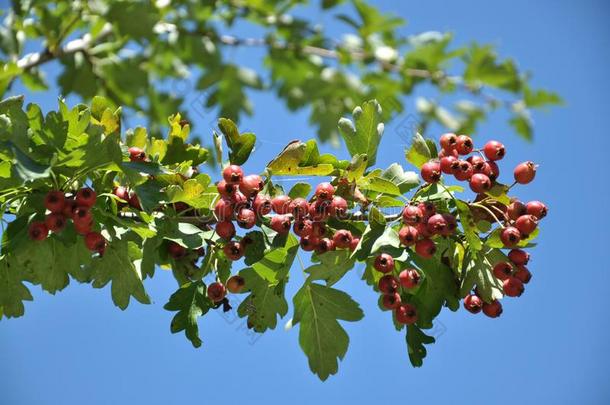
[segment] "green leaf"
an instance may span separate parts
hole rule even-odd
[[[247,161],[254,147],[256,141],[256,137],[254,134],[250,133],[239,134],[237,127],[234,122],[229,119],[223,118],[219,118],[218,125],[221,131],[224,135],[228,146],[230,150],[229,155],[229,159],[232,164],[241,165]]]
[[[170,202],[184,202],[194,208],[202,208],[211,209],[213,203],[219,196],[215,187],[213,193],[208,186],[211,180],[209,176],[205,174],[199,174],[196,178],[185,181],[182,186],[174,185],[167,187],[166,192]]]
[[[168,302],[164,305],[164,309],[171,311],[178,311],[172,320],[171,325],[171,333],[177,333],[184,330],[186,336],[191,342],[193,346],[197,348],[201,346],[202,342],[199,336],[198,319],[209,311],[214,305],[207,296],[206,291],[206,286],[201,280],[183,285],[175,292],[171,296]]]
[[[416,172],[410,171],[406,172],[398,163],[394,163],[381,173],[381,178],[385,179],[391,182],[397,186],[401,194],[405,194],[410,190],[420,185],[420,181],[419,176]]]
[[[288,195],[291,199],[300,198],[307,198],[310,192],[312,187],[309,183],[303,183],[299,182],[294,185],[289,192]]]
[[[420,168],[433,157],[432,153],[425,139],[417,132],[412,139],[411,147],[407,150],[405,156],[408,162],[414,165],[415,167]]]
[[[371,254],[372,248],[375,242],[385,231],[385,227],[373,226],[370,224],[368,224],[360,239],[360,241],[356,249],[352,253],[351,257],[355,258],[359,261],[364,261]]]
[[[111,293],[113,301],[120,309],[125,310],[129,304],[131,295],[140,302],[146,304],[150,304],[150,299],[146,293],[142,281],[142,276],[134,264],[132,259],[129,255],[128,242],[124,240],[117,239],[109,243],[103,256],[99,258],[95,258],[90,267],[93,280],[92,284],[94,288],[102,288],[111,282]]]
[[[310,163],[306,161],[306,155],[309,145],[297,140],[289,143],[272,161],[267,164],[267,170],[276,176],[289,175],[303,175],[324,176],[328,175],[334,171],[334,165],[324,163],[301,166],[302,162]]]
[[[349,337],[337,320],[342,320],[354,322],[362,319],[364,315],[358,304],[347,293],[325,286],[308,282],[298,291],[293,300],[294,308],[293,325],[300,324],[299,335],[299,342],[302,349],[309,359],[309,368],[323,381],[338,371],[338,360],[342,360],[346,354],[349,343]]]
[[[470,208],[468,204],[460,200],[455,200],[456,206],[458,213],[459,218],[463,228],[466,239],[471,249],[475,251],[481,250],[482,246],[482,243],[478,233],[478,229],[476,224],[471,213]]]
[[[465,275],[460,288],[460,296],[463,297],[470,293],[476,286],[478,293],[485,302],[491,302],[495,299],[499,299],[503,297],[503,290],[501,281],[495,278],[493,274],[493,267],[497,262],[492,263],[489,258],[492,251],[486,247],[483,251],[475,253],[471,255],[466,254],[465,260]]]
[[[354,258],[350,258],[351,251],[343,249],[341,250],[331,251],[318,256],[320,263],[315,264],[305,269],[306,273],[310,274],[309,279],[310,281],[317,280],[324,280],[329,287],[339,281],[344,275],[348,271],[353,268],[355,262]]]
[[[353,121],[346,118],[341,118],[338,124],[339,130],[352,157],[359,154],[366,154],[368,157],[367,165],[370,167],[376,163],[377,149],[383,133],[384,126],[381,121],[382,111],[381,107],[376,100],[371,100],[355,108],[352,113]]]
[[[421,367],[423,364],[423,359],[427,356],[427,351],[424,345],[434,343],[435,341],[434,337],[426,335],[421,329],[414,325],[408,325],[407,330],[406,339],[409,357],[411,364],[415,367]]]
[[[0,320],[2,315],[9,318],[22,316],[25,312],[23,301],[32,301],[32,296],[29,290],[22,282],[22,274],[19,267],[11,266],[5,256],[0,256]]]

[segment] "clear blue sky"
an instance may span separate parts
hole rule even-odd
[[[548,114],[536,114],[537,141],[529,145],[513,136],[500,116],[481,127],[478,139],[498,138],[504,140],[509,150],[507,166],[528,158],[542,164],[533,187],[518,190],[524,199],[541,199],[551,207],[530,268],[534,276],[523,297],[505,301],[505,312],[499,320],[446,311],[439,316],[444,332],[430,348],[423,369],[412,369],[407,358],[404,335],[395,332],[388,314],[377,311],[375,294],[363,286],[354,271],[338,287],[350,292],[364,307],[366,318],[357,324],[346,324],[352,342],[338,374],[322,384],[310,371],[298,345],[298,331],[279,328],[253,342],[241,320],[226,319],[212,312],[200,324],[205,346],[196,351],[183,336],[168,333],[172,314],[161,308],[176,286],[170,275],[161,271],[146,286],[155,303],[147,307],[134,302],[123,312],[112,306],[109,289],[97,290],[75,283],[54,297],[33,288],[35,301],[27,304],[25,317],[0,323],[0,403],[8,405],[69,404],[102,404],[247,403],[337,404],[389,400],[401,402],[496,404],[512,403],[593,404],[610,403],[610,387],[608,383],[610,326],[607,295],[610,282],[607,247],[609,222],[604,201],[609,198],[607,175],[609,97],[610,7],[605,1],[532,1],[490,2],[485,0],[394,2],[388,0],[375,3],[408,19],[407,33],[429,30],[453,30],[459,44],[475,40],[496,43],[502,55],[512,56],[535,74],[534,84],[558,91],[568,104]],[[312,137],[305,114],[291,115],[270,97],[254,95],[257,115],[243,124],[264,139],[248,169],[258,172],[288,139]],[[390,125],[381,146],[380,165],[403,160],[401,140]],[[56,89],[45,95],[33,94],[26,99],[43,103],[47,109],[55,107]],[[294,270],[289,297],[301,281],[300,272]],[[238,61],[252,54],[237,51],[232,56]]]

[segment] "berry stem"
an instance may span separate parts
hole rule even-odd
[[[505,227],[502,223],[497,217],[490,209],[485,206],[478,203],[473,203],[470,205],[475,206],[481,208],[488,212],[495,220],[500,226],[503,230]]]

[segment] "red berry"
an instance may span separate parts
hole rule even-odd
[[[91,207],[95,204],[96,200],[96,193],[93,189],[89,188],[82,188],[77,191],[75,200],[77,205],[83,207]]]
[[[548,211],[546,205],[539,201],[531,201],[526,204],[526,213],[534,216],[539,220],[543,218],[547,215]]]
[[[472,165],[468,162],[464,160],[459,160],[453,164],[453,174],[457,180],[462,181],[469,180],[472,176],[474,172]]]
[[[306,235],[308,236],[303,236],[300,241],[300,247],[305,251],[313,251],[316,247],[318,243],[318,238],[312,235]]]
[[[75,224],[80,225],[91,225],[93,221],[93,218],[91,213],[89,209],[85,207],[77,207],[74,211],[73,216],[72,218]]]
[[[238,187],[236,184],[228,183],[224,180],[222,180],[218,182],[217,186],[217,190],[222,197],[225,198],[231,198],[235,193],[238,189]]]
[[[225,286],[221,283],[217,282],[213,282],[208,286],[207,290],[207,294],[210,299],[214,302],[216,302],[216,303],[221,301],[225,298],[226,294],[226,290]]]
[[[131,147],[128,149],[129,155],[130,161],[141,162],[146,160],[146,154],[141,148],[137,147]]]
[[[445,217],[441,214],[435,214],[429,218],[427,222],[427,226],[428,232],[434,235],[438,235],[442,234],[446,232],[447,224]]]
[[[290,205],[292,201],[291,198],[286,195],[281,195],[276,197],[275,197],[271,200],[271,204],[274,212],[278,213],[279,214],[286,214],[290,213]]]
[[[122,186],[115,186],[113,190],[113,194],[118,198],[126,202],[128,202],[129,198],[129,194],[128,189]]]
[[[532,276],[528,268],[522,265],[518,265],[520,266],[517,266],[517,270],[514,274],[514,277],[518,279],[523,283],[526,284],[530,281]]]
[[[488,303],[484,302],[482,308],[483,313],[487,316],[491,318],[495,318],[500,316],[501,315],[503,311],[502,306],[499,300],[495,300],[490,303]]]
[[[477,155],[473,155],[466,159],[467,163],[468,162],[472,165],[474,172],[481,172],[486,162],[482,157]]]
[[[241,228],[245,229],[249,229],[253,227],[256,223],[256,215],[254,211],[250,209],[246,208],[241,208],[238,212],[235,219],[237,223]]]
[[[487,175],[480,173],[474,173],[469,180],[469,184],[472,191],[478,194],[480,194],[490,190],[492,186],[491,181]]]
[[[64,229],[66,224],[66,220],[62,213],[52,213],[47,215],[45,219],[45,224],[49,231],[57,233]]]
[[[435,183],[439,181],[441,177],[441,167],[439,161],[430,161],[423,164],[421,168],[421,175],[425,182],[430,183]]]
[[[238,184],[242,181],[243,177],[243,171],[240,166],[234,165],[228,165],[223,171],[222,175],[225,182],[231,184]]]
[[[385,275],[380,278],[378,282],[378,288],[382,293],[387,294],[391,294],[397,292],[399,287],[399,283],[395,276],[389,275]]]
[[[142,206],[140,201],[136,193],[132,191],[130,195],[129,200],[128,202],[131,207],[137,210],[142,210]]]
[[[433,257],[436,252],[436,246],[434,242],[430,239],[422,239],[416,243],[415,248],[416,253],[425,258],[429,258]]]
[[[233,206],[233,211],[236,213],[243,208],[249,208],[249,204],[248,199],[244,194],[238,191],[236,191],[234,195],[230,198],[230,201]]]
[[[401,284],[403,288],[409,289],[413,288],[419,284],[421,280],[421,277],[419,273],[416,269],[406,269],[401,271],[399,275],[400,284]]]
[[[309,207],[309,215],[312,220],[316,222],[319,221],[325,221],[330,215],[332,200],[327,200],[321,199],[323,200],[318,200],[313,203]]]
[[[233,205],[230,200],[224,199],[220,199],[216,204],[214,208],[215,215],[219,222],[220,221],[231,220],[233,216]]]
[[[419,234],[418,230],[414,226],[407,225],[400,229],[398,236],[401,243],[405,246],[411,246],[415,244],[418,238]]]
[[[327,182],[323,182],[323,183],[318,184],[315,190],[315,195],[318,200],[331,200],[334,195],[334,188],[331,184]]]
[[[218,223],[217,224],[215,228],[217,234],[223,239],[228,240],[232,239],[236,232],[235,228],[232,222],[228,221],[222,221]]]
[[[272,209],[271,201],[268,197],[261,194],[257,194],[252,203],[252,208],[255,212],[257,216],[261,217],[270,213]]]
[[[45,239],[48,235],[49,231],[47,227],[44,223],[39,221],[35,221],[30,224],[28,231],[28,235],[31,240],[37,241],[41,241]]]
[[[383,273],[388,273],[394,270],[394,260],[392,256],[386,253],[382,253],[375,258],[374,265],[375,269]]]
[[[451,157],[458,158],[459,154],[458,154],[457,150],[453,149],[450,150],[442,149],[441,150],[438,154],[439,159],[441,159],[445,157]]]
[[[240,243],[235,241],[231,241],[226,244],[225,245],[223,249],[224,254],[231,260],[234,261],[239,260],[242,256],[243,258],[244,250],[244,246]]]
[[[47,209],[53,213],[60,213],[63,211],[65,204],[65,198],[64,193],[60,191],[55,190],[53,191],[49,191],[45,197],[44,201],[44,205],[46,209]]]
[[[448,174],[453,174],[454,169],[453,168],[454,163],[458,161],[459,160],[455,157],[451,156],[445,156],[447,157],[442,157],[440,160],[440,168],[443,173]]]
[[[471,153],[474,148],[474,145],[472,140],[469,136],[463,135],[461,135],[457,137],[456,145],[456,149],[460,155],[467,155]]]
[[[457,137],[455,134],[451,133],[446,133],[441,136],[439,142],[442,148],[443,149],[449,151],[455,149],[455,148],[457,144]]]
[[[341,229],[336,232],[333,236],[333,241],[336,247],[342,249],[351,247],[350,246],[353,238],[351,233],[350,231]]]
[[[507,208],[507,213],[509,218],[513,220],[517,220],[520,216],[525,215],[527,212],[526,205],[524,204],[520,201],[517,200],[510,203]]]
[[[508,278],[512,275],[512,269],[513,271],[511,264],[507,262],[500,262],[495,265],[493,269],[493,273],[496,278],[500,280],[504,280]]]
[[[245,285],[245,279],[242,277],[238,275],[232,275],[227,281],[226,286],[228,291],[232,293],[240,293],[244,287]]]
[[[513,249],[508,253],[508,258],[516,265],[525,265],[529,262],[530,256],[527,252],[520,249]]]
[[[444,218],[447,225],[443,232],[440,234],[444,236],[449,236],[453,234],[457,228],[457,220],[453,215],[445,213],[446,214],[442,214],[443,218]]]
[[[330,207],[330,215],[337,218],[341,219],[345,218],[346,212],[347,214],[348,206],[347,201],[343,198],[338,196],[334,196],[331,202]]]
[[[416,229],[418,233],[418,237],[421,238],[428,238],[432,236],[433,236],[428,230],[427,226],[427,222],[425,223],[420,223],[416,225],[415,226]]]
[[[106,241],[104,237],[98,232],[90,232],[85,235],[84,241],[87,248],[88,249],[93,252],[99,252],[104,250],[106,245]]]
[[[382,306],[386,309],[391,310],[396,308],[401,305],[401,299],[399,294],[395,292],[396,293],[382,295]]]
[[[299,236],[302,237],[311,235],[313,231],[313,224],[311,220],[307,219],[303,219],[295,222],[293,228],[294,233]]]
[[[497,141],[488,141],[484,146],[483,151],[485,155],[490,161],[494,161],[502,159],[505,155],[505,148],[503,144]]]
[[[76,202],[72,199],[66,199],[64,203],[64,206],[62,212],[65,218],[72,218],[74,214],[74,211],[77,207]]]
[[[505,247],[511,247],[516,246],[520,242],[521,238],[521,234],[517,228],[513,227],[507,227],[501,231],[500,238],[503,243]]]
[[[537,227],[538,221],[536,217],[532,215],[521,215],[515,222],[515,226],[519,231],[523,235],[528,235],[532,233]]]
[[[355,251],[359,244],[360,240],[360,238],[353,237],[352,241],[349,248],[350,248],[351,251]]]
[[[86,223],[85,221],[84,223],[74,222],[75,232],[81,235],[85,235],[91,232],[92,223],[90,222]]]
[[[290,207],[290,211],[295,219],[299,219],[303,218],[308,215],[309,211],[309,203],[303,198],[296,198],[291,201]]]
[[[465,296],[463,304],[465,309],[474,314],[478,313],[482,310],[483,302],[479,296],[472,294]]]
[[[419,203],[417,207],[419,208],[423,215],[426,220],[430,217],[436,213],[436,208],[435,206],[432,202],[428,201],[427,202],[423,202]]]
[[[273,230],[282,235],[287,234],[291,227],[291,217],[288,215],[276,215],[271,219],[270,226]]]
[[[504,294],[510,297],[516,297],[521,295],[524,291],[524,287],[522,281],[515,277],[509,277],[503,281],[503,288]]]
[[[528,161],[519,164],[515,167],[514,172],[514,177],[516,182],[520,184],[527,184],[531,182],[535,177],[537,166],[532,161]]]
[[[257,175],[250,175],[244,176],[239,184],[239,188],[242,193],[248,198],[252,198],[259,192],[263,189],[264,183],[261,177]]]
[[[332,239],[327,238],[323,238],[318,241],[318,243],[315,248],[316,252],[316,253],[321,254],[325,253],[329,251],[335,250],[335,245]]]
[[[422,210],[417,206],[406,205],[402,213],[403,222],[406,224],[414,225],[422,222],[424,217]]]
[[[170,256],[174,259],[179,259],[185,256],[187,252],[186,248],[179,244],[175,242],[171,241],[167,244],[167,251]]]
[[[409,304],[401,304],[395,311],[396,321],[402,324],[414,324],[417,320],[417,310],[413,305]]]
[[[326,235],[327,234],[327,230],[326,225],[322,222],[313,222],[312,229],[312,235],[316,237],[316,238],[320,238]]]

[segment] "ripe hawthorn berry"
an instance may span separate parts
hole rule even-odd
[[[468,162],[464,160],[459,160],[454,163],[452,167],[453,169],[453,173],[455,178],[460,181],[464,181],[469,180],[472,176],[474,172],[472,165]]]
[[[327,228],[324,222],[313,222],[312,229],[312,235],[318,238],[324,237],[327,233]]]
[[[397,322],[403,324],[407,324],[407,325],[415,323],[417,320],[417,312],[416,307],[410,304],[406,303],[401,305],[395,309],[395,314]]]
[[[309,205],[309,215],[311,219],[315,222],[324,221],[329,218],[331,210],[332,201],[323,199],[322,200],[318,200]]]
[[[93,252],[100,252],[104,250],[106,245],[106,241],[104,237],[98,232],[90,232],[85,235],[84,242],[87,249]]]
[[[45,223],[38,221],[33,221],[29,226],[28,231],[28,235],[31,240],[36,241],[41,241],[45,239],[48,235],[49,231]]]
[[[309,203],[303,198],[298,197],[294,199],[290,204],[289,211],[295,219],[301,219],[307,216],[309,212]]]
[[[290,213],[290,204],[292,203],[292,199],[286,195],[280,195],[275,197],[271,200],[271,204],[274,212],[278,214],[286,214]]]
[[[217,190],[220,195],[224,198],[230,198],[236,193],[238,189],[237,185],[232,183],[228,183],[223,179],[218,182],[217,186]]]
[[[221,221],[216,224],[215,230],[219,237],[223,239],[228,241],[228,240],[232,239],[236,232],[235,228],[232,222],[230,221]]]
[[[217,303],[221,301],[225,298],[226,294],[226,289],[224,285],[222,283],[218,282],[213,282],[208,286],[207,290],[207,294],[210,299],[214,302]]]
[[[429,233],[435,235],[439,235],[445,233],[447,227],[447,223],[445,217],[441,214],[435,214],[428,219],[427,224],[427,228]]]
[[[334,195],[335,190],[333,185],[327,182],[323,182],[319,184],[318,184],[315,190],[315,195],[318,200],[331,200]]]
[[[392,256],[386,253],[382,253],[375,258],[374,264],[374,268],[378,271],[384,273],[388,273],[394,270],[394,260]]]
[[[521,202],[522,201],[515,200],[510,203],[507,208],[507,212],[508,216],[511,220],[516,220],[521,216],[527,214],[527,212],[526,205]]]
[[[515,277],[525,284],[529,283],[532,277],[531,273],[526,266],[522,265],[517,265],[517,270],[514,274],[514,278]]]
[[[313,251],[316,247],[319,241],[319,239],[313,235],[306,235],[301,238],[299,243],[301,248],[305,251],[310,252],[308,251]]]
[[[244,176],[239,184],[239,188],[242,193],[248,198],[252,198],[256,196],[264,187],[264,183],[261,177],[257,175],[250,175]]]
[[[75,224],[79,226],[90,225],[93,223],[93,217],[89,208],[84,207],[80,206],[82,207],[77,207],[74,211],[72,218]]]
[[[421,238],[429,238],[434,235],[432,235],[428,230],[427,225],[427,223],[423,223],[423,222],[416,225],[415,226],[416,229],[418,233],[418,237]]]
[[[337,231],[336,231],[334,235],[333,236],[333,241],[336,247],[341,249],[348,248],[350,247],[353,237],[350,231],[342,229]]]
[[[515,222],[515,226],[519,231],[523,235],[529,235],[537,228],[538,222],[537,218],[535,216],[527,214],[528,215],[523,215],[518,218]]]
[[[388,274],[381,277],[378,282],[378,287],[379,291],[385,294],[391,294],[397,292],[399,287],[399,282],[396,277]]]
[[[244,245],[239,242],[234,241],[230,241],[223,247],[223,251],[226,256],[232,261],[236,261],[243,257],[244,251]]]
[[[133,190],[130,194],[129,200],[128,202],[131,207],[137,210],[141,210],[140,211],[143,209],[140,201],[137,195]]]
[[[64,228],[66,224],[66,220],[62,213],[51,213],[45,217],[45,224],[50,231],[56,233],[60,232]]]
[[[403,209],[402,216],[404,224],[414,225],[422,222],[424,217],[421,209],[417,206],[408,205]]]
[[[501,160],[505,155],[505,148],[503,144],[497,141],[492,140],[486,143],[483,148],[483,151],[488,160],[492,161]]]
[[[335,250],[335,245],[333,240],[329,238],[323,238],[318,241],[318,242],[315,248],[316,253],[321,254],[325,253],[329,251]]]
[[[427,239],[422,239],[418,241],[415,245],[415,250],[417,254],[424,258],[429,258],[433,257],[437,249],[435,244],[433,240],[426,238]]]
[[[231,220],[233,216],[233,205],[231,201],[227,199],[222,198],[215,203],[214,211],[215,215],[218,221],[222,221]]]
[[[76,233],[77,233],[84,236],[90,232],[91,232],[92,222],[85,222],[81,223],[77,222],[74,222],[74,226]]]
[[[237,223],[241,228],[246,229],[251,229],[256,223],[256,215],[254,211],[247,208],[243,208],[238,211],[235,219]]]
[[[349,248],[351,251],[355,251],[359,244],[360,240],[360,238],[354,237],[353,238]]]
[[[418,229],[410,225],[406,225],[400,229],[398,236],[400,241],[402,245],[407,246],[411,246],[415,244],[418,238],[419,234]]]
[[[347,201],[343,198],[339,196],[334,196],[331,201],[330,208],[330,215],[339,219],[345,218],[345,214],[347,213],[348,207]]]
[[[481,312],[483,304],[483,302],[479,296],[472,294],[468,294],[464,299],[464,300],[463,304],[465,309],[474,314]]]
[[[503,310],[502,306],[499,300],[496,299],[489,303],[484,302],[482,308],[483,313],[487,316],[491,318],[496,318],[500,316],[502,314]]]
[[[508,278],[503,281],[503,288],[504,294],[510,297],[517,297],[521,295],[524,291],[524,287],[522,281],[513,276]]]
[[[395,309],[399,306],[401,305],[401,298],[399,294],[395,292],[394,293],[388,294],[384,294],[382,295],[381,304],[384,308],[390,310]]]
[[[186,248],[179,244],[173,241],[170,241],[167,245],[167,251],[170,256],[174,259],[179,259],[185,256],[187,252]]]
[[[301,219],[303,220],[298,220],[294,223],[293,228],[294,233],[298,236],[302,237],[311,235],[313,231],[313,224],[311,220],[307,219]]]
[[[127,188],[122,186],[117,186],[113,188],[113,194],[118,198],[124,201],[124,202],[128,202],[129,198],[129,193]]]
[[[291,217],[288,215],[281,214],[273,217],[270,222],[270,226],[273,230],[279,234],[284,235],[289,232],[292,225],[291,222]]]
[[[472,140],[469,136],[465,135],[461,135],[457,137],[456,144],[456,149],[460,155],[467,155],[471,153],[474,148],[474,145]]]
[[[238,184],[242,181],[244,173],[240,166],[236,165],[228,165],[223,171],[222,175],[225,182],[229,184]]]
[[[403,288],[410,289],[415,287],[420,284],[421,278],[419,272],[415,269],[406,269],[401,271],[399,275],[399,281]]]
[[[146,160],[146,153],[141,148],[137,147],[131,147],[128,149],[130,161],[135,162],[142,162]]]
[[[72,218],[74,214],[74,211],[77,207],[76,202],[72,199],[65,199],[64,206],[62,210],[62,213],[65,218]]]
[[[77,191],[75,199],[78,206],[83,207],[91,207],[95,204],[97,195],[93,189],[89,188],[82,188]]]
[[[527,184],[534,180],[536,174],[537,166],[533,161],[529,161],[518,164],[514,170],[514,178],[517,183],[522,184]]]
[[[53,190],[48,192],[45,197],[44,201],[44,205],[46,209],[47,209],[52,213],[60,213],[63,211],[65,204],[65,196],[63,192],[57,190]]]
[[[539,201],[531,201],[526,204],[526,213],[534,216],[539,220],[543,218],[547,215],[548,211],[546,205]]]
[[[486,160],[480,156],[476,155],[473,155],[466,159],[466,161],[470,163],[475,173],[480,172],[482,171],[486,162]]]
[[[510,263],[506,262],[500,262],[495,265],[493,269],[493,273],[496,278],[500,280],[504,280],[508,278],[512,275],[512,271],[513,269]]]
[[[520,241],[522,236],[518,229],[514,227],[510,226],[502,230],[500,234],[500,238],[505,247],[513,247],[517,245]]]
[[[242,277],[238,275],[233,275],[227,280],[226,285],[227,290],[232,293],[240,293],[243,289],[245,285],[245,279]]]
[[[469,185],[472,191],[478,194],[484,193],[490,190],[492,186],[491,180],[487,175],[480,173],[474,173],[469,180]]]
[[[529,253],[520,249],[513,249],[508,253],[508,258],[516,265],[527,265],[529,261],[530,257]]]
[[[459,156],[458,152],[454,149],[451,150],[441,149],[438,154],[438,158],[441,159],[445,157],[451,157],[458,158]]]
[[[260,217],[269,214],[272,210],[271,198],[261,194],[257,194],[253,201],[252,205],[252,209],[255,211],[256,215]]]
[[[441,177],[441,167],[439,161],[430,161],[423,164],[421,168],[421,175],[424,181],[428,183],[435,183],[439,181]]]
[[[447,225],[445,228],[443,233],[440,234],[443,236],[449,236],[453,234],[457,228],[457,220],[454,215],[447,213],[442,214],[442,215]]]
[[[435,205],[431,202],[427,201],[428,202],[422,202],[417,205],[417,206],[423,214],[423,218],[427,220],[429,218],[433,215],[436,214],[436,209]]]
[[[441,136],[439,140],[440,145],[443,150],[445,150],[450,151],[455,149],[457,144],[457,135],[453,133],[446,133]]]

